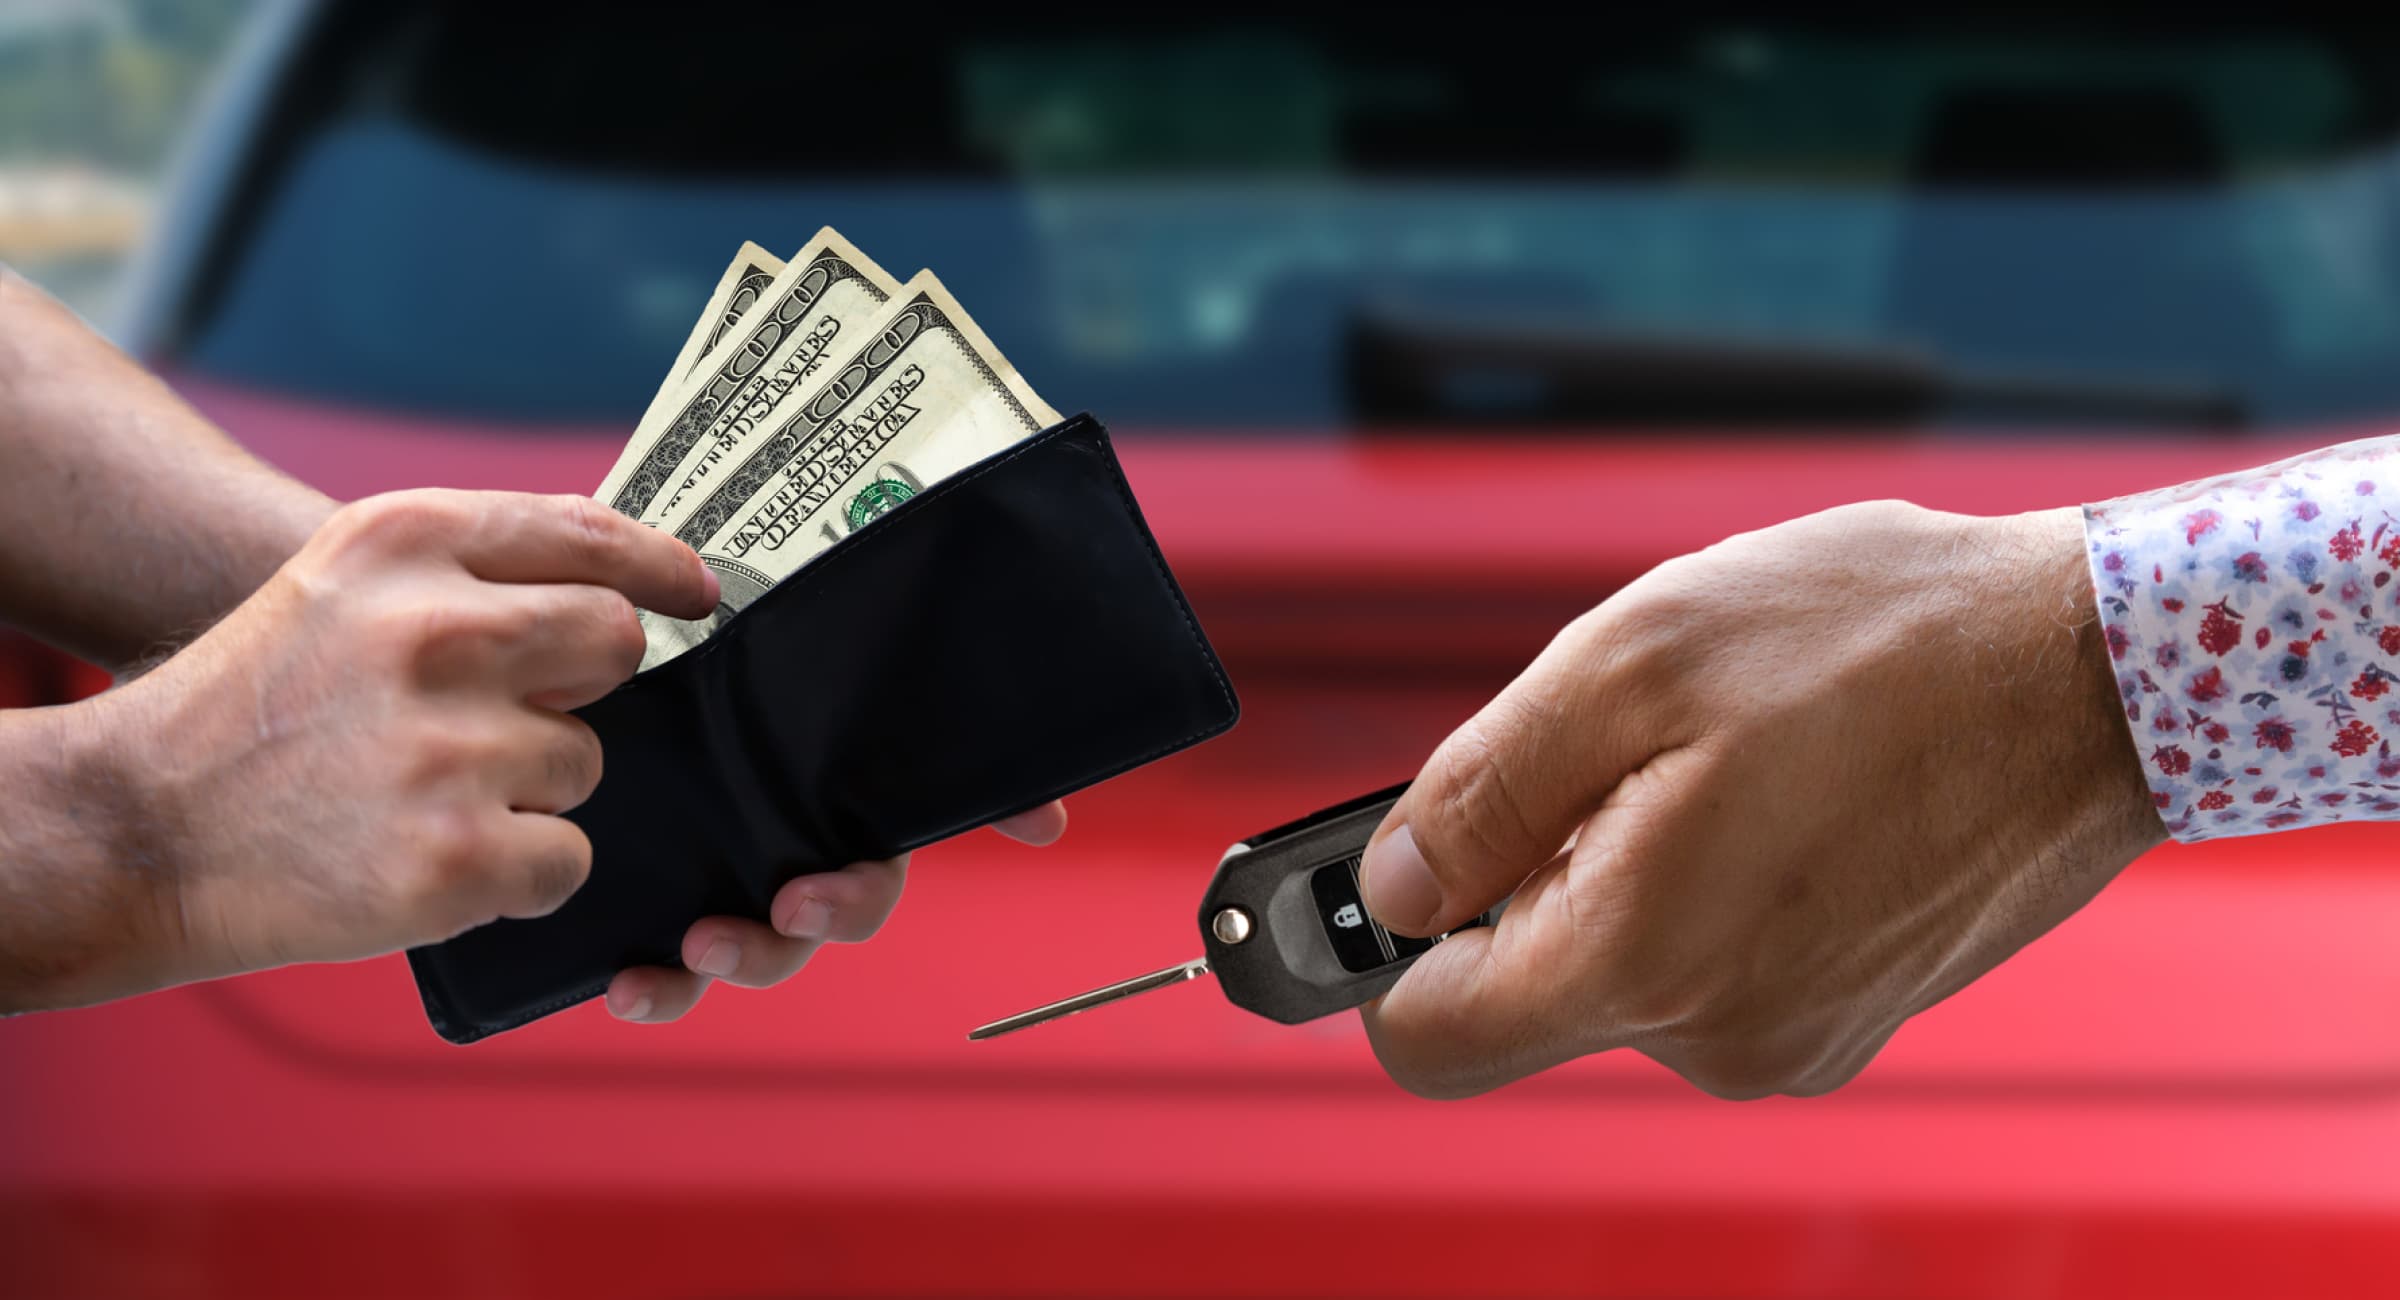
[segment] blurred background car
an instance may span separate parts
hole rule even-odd
[[[931,264],[1046,399],[1109,421],[1146,513],[1245,698],[1235,733],[1078,796],[1068,839],[1039,853],[982,834],[924,852],[891,927],[770,994],[720,989],[675,1027],[628,1028],[588,1006],[463,1051],[433,1039],[400,959],[297,969],[0,1025],[0,1282],[25,1295],[1475,1294],[2009,1296],[2363,1294],[2389,1287],[2400,1230],[2400,889],[2388,830],[2360,825],[2157,851],[2052,937],[1906,1029],[1857,1083],[1825,1099],[1728,1105],[1620,1052],[1459,1104],[1416,1102],[1383,1079],[1352,1016],[1284,1029],[1233,1010],[1204,985],[985,1044],[962,1039],[980,1021],[1191,955],[1196,901],[1224,844],[1400,778],[1568,620],[1659,560],[1798,513],[1878,496],[1982,514],[2093,500],[2389,429],[2400,408],[2400,45],[2371,20],[1653,17],[1579,30],[1284,13],[1272,19],[588,11],[547,23],[479,4],[32,4],[0,26],[1,142],[88,220],[0,220],[0,242],[263,456],[343,498],[418,484],[591,491],[740,239],[794,247],[830,223],[899,275]],[[180,128],[182,87],[229,50],[152,214],[134,100]],[[69,699],[106,679],[19,640],[0,665],[0,704]]]

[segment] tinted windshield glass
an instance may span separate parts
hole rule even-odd
[[[1195,25],[1187,29],[915,32],[905,49],[793,27],[744,74],[712,33],[567,24],[530,37],[466,11],[338,26],[314,49],[181,350],[203,372],[281,389],[396,408],[539,421],[628,421],[638,412],[740,239],[792,246],[831,223],[899,275],[932,265],[1052,404],[1133,425],[1299,431],[1451,419],[1588,428],[1724,412],[1679,400],[1763,381],[1728,355],[1808,383],[1738,418],[2022,424],[2029,408],[1991,395],[2048,391],[2031,409],[2105,423],[2143,414],[2259,423],[2378,416],[2400,409],[2400,153],[2393,132],[2394,49],[2364,36],[2279,29],[1941,32],[1773,21],[1640,30],[1609,41],[1360,36],[1341,27]],[[1815,401],[1810,383],[1836,370],[1867,384],[1913,383],[1910,402]],[[1612,366],[1649,384],[1637,403],[1606,379]]]

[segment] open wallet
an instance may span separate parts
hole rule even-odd
[[[903,853],[1032,808],[1226,731],[1239,716],[1235,693],[1142,518],[1101,423],[1082,413],[944,479],[835,545],[735,615],[706,641],[577,711],[603,741],[605,773],[590,799],[566,815],[586,832],[594,853],[589,880],[559,909],[543,918],[497,921],[408,955],[432,1028],[451,1043],[468,1044],[594,998],[628,965],[677,965],[683,932],[706,915],[737,915],[764,922],[778,886],[798,875]]]

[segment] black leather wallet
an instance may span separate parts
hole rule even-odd
[[[594,846],[590,879],[557,911],[540,919],[499,921],[408,954],[433,1029],[462,1045],[599,995],[615,972],[633,964],[678,964],[682,933],[704,915],[738,915],[764,921],[777,887],[797,874],[899,854],[1044,803],[1222,732],[1238,718],[1236,697],[1142,518],[1100,423],[1085,413],[947,478],[842,541],[753,603],[702,644],[579,711],[604,742],[605,773],[591,799],[569,814]]]

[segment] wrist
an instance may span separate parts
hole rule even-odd
[[[173,868],[160,852],[168,842],[142,807],[140,774],[129,760],[128,738],[137,733],[122,726],[113,695],[79,703],[10,713],[0,734],[0,756],[10,790],[22,792],[0,824],[0,993],[0,1013],[81,1005],[173,984],[194,977]]]
[[[2004,562],[2016,573],[2008,618],[2016,628],[2025,675],[2041,724],[2028,737],[2052,756],[2056,769],[2080,784],[2079,812],[2094,834],[2129,847],[2136,854],[2166,840],[2167,833],[2125,717],[2123,697],[2092,581],[2081,509],[2067,506],[1989,520]]]
[[[339,506],[333,499],[304,484],[272,473],[258,475],[245,472],[240,481],[223,486],[224,497],[248,501],[241,530],[217,536],[219,570],[197,620],[153,630],[137,657],[110,666],[120,682],[143,675],[176,654],[258,592],[301,549]]]
[[[249,568],[249,580],[226,607],[218,612],[220,617],[261,589],[281,567],[299,553],[341,504],[323,493],[295,480],[282,479],[275,482],[275,508],[271,513],[261,508],[262,521],[253,545],[253,555]]]

